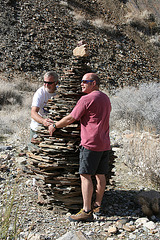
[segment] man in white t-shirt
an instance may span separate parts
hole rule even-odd
[[[47,127],[52,124],[53,124],[53,120],[46,118],[46,112],[44,109],[44,107],[47,103],[50,98],[56,95],[55,90],[56,90],[56,86],[58,83],[58,76],[55,72],[51,71],[48,71],[44,76],[44,85],[38,89],[35,93],[33,97],[31,112],[31,125],[30,123],[31,132],[30,137],[31,143],[35,143],[37,134],[36,133],[40,125],[45,125],[43,126]]]

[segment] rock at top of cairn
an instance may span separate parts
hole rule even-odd
[[[89,56],[89,53],[87,45],[85,41],[83,40],[82,40],[77,43],[77,47],[73,50],[73,56],[78,57],[85,57]]]

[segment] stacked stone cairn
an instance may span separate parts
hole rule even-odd
[[[79,122],[76,122],[61,129],[56,129],[52,137],[49,134],[47,129],[43,126],[38,132],[37,145],[38,149],[36,148],[28,153],[28,167],[33,173],[37,175],[37,178],[42,180],[41,183],[37,184],[38,196],[38,203],[49,206],[50,209],[54,205],[61,206],[63,209],[76,210],[82,207],[82,200],[80,182],[80,178],[78,173],[79,161],[80,128]],[[87,72],[91,71],[87,63],[88,61],[88,54],[86,49],[84,49],[82,56],[74,51],[73,50],[74,55],[72,59],[70,68],[64,70],[64,74],[61,78],[61,83],[57,90],[58,94],[53,98],[49,100],[45,108],[48,113],[48,117],[52,119],[55,123],[71,112],[79,99],[82,96],[80,84],[83,75]],[[113,151],[111,151],[110,158],[110,171],[106,177],[108,182],[111,177],[114,159],[115,157]],[[81,48],[81,45],[76,48]]]

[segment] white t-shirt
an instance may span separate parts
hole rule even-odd
[[[46,90],[44,86],[43,86],[39,88],[35,93],[33,97],[32,104],[32,106],[30,107],[36,106],[34,107],[38,107],[40,108],[38,113],[40,116],[44,116],[48,113],[44,110],[44,107],[47,103],[50,98],[56,95],[56,93],[50,93]],[[37,131],[37,129],[41,124],[37,122],[32,118],[31,117],[31,122],[30,127],[32,130]]]

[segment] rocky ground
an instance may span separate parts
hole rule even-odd
[[[58,239],[107,239],[111,240],[118,239],[160,239],[160,225],[159,218],[155,216],[150,218],[145,217],[141,210],[140,206],[135,203],[135,197],[142,189],[147,190],[151,188],[151,186],[147,186],[145,180],[141,178],[137,175],[133,175],[131,170],[122,160],[122,147],[114,147],[117,157],[114,170],[115,174],[112,180],[112,185],[108,187],[105,193],[103,201],[104,215],[98,218],[95,216],[94,222],[84,223],[73,223],[68,220],[69,212],[55,205],[52,210],[47,209],[47,207],[38,205],[37,202],[37,196],[36,185],[38,181],[37,177],[28,172],[26,168],[27,157],[25,156],[26,149],[22,146],[17,147],[12,144],[7,143],[7,146],[5,143],[0,146],[0,190],[2,198],[1,209],[4,207],[5,193],[9,202],[15,189],[14,205],[13,210],[13,219],[10,225],[9,231],[13,231],[13,225],[17,206],[19,206],[18,212],[19,213],[17,222],[21,240],[29,239],[34,240],[43,239],[47,240]]]
[[[42,81],[41,77],[44,72],[52,69],[57,71],[61,77],[63,73],[64,68],[68,67],[72,57],[72,52],[79,40],[85,39],[89,47],[90,55],[89,64],[105,81],[105,85],[109,87],[111,86],[120,87],[127,85],[137,85],[143,82],[159,82],[159,70],[158,66],[159,60],[159,47],[151,45],[145,42],[145,35],[142,30],[139,35],[134,28],[119,20],[124,18],[126,7],[122,8],[126,1],[120,1],[116,0],[114,4],[106,4],[102,5],[102,1],[75,1],[71,0],[65,1],[54,0],[34,1],[30,0],[24,1],[0,0],[0,25],[1,29],[0,52],[1,80],[11,81],[18,76],[23,80],[26,79],[30,81]],[[37,204],[37,187],[38,181],[37,177],[28,171],[26,167],[27,158],[25,154],[27,150],[24,145],[18,145],[14,142],[0,143],[0,193],[1,197],[0,206],[0,210],[7,210],[7,202],[10,202],[14,196],[13,212],[12,221],[9,227],[9,232],[12,232],[14,228],[14,219],[16,219],[16,210],[18,205],[18,218],[16,221],[20,235],[20,240],[26,240],[78,239],[107,239],[111,240],[118,239],[160,239],[160,227],[159,218],[155,216],[149,219],[145,217],[141,210],[140,206],[135,203],[134,198],[142,189],[147,190],[153,187],[149,185],[146,185],[146,181],[133,172],[123,161],[123,157],[122,144],[113,144],[120,147],[114,147],[117,157],[114,170],[115,174],[112,180],[112,185],[107,188],[103,200],[104,216],[97,218],[91,223],[72,223],[68,221],[69,212],[56,206],[51,211],[46,207]]]

